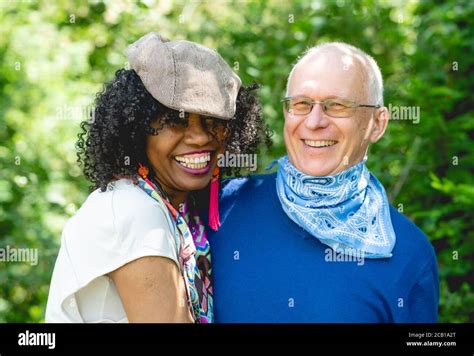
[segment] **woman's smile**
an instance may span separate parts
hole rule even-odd
[[[177,164],[184,172],[196,175],[206,174],[210,170],[211,166],[211,157],[214,151],[207,150],[202,151],[196,151],[178,155],[174,156],[174,160]]]

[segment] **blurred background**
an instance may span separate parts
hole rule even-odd
[[[284,94],[285,82],[292,65],[305,49],[321,42],[336,40],[348,42],[372,54],[380,65],[385,81],[385,104],[394,107],[419,107],[419,120],[392,120],[383,139],[371,149],[368,166],[385,186],[392,204],[412,220],[429,236],[437,252],[441,282],[439,318],[441,322],[474,322],[474,180],[473,176],[474,158],[474,2],[467,0],[371,1],[285,1],[124,1],[31,1],[0,0],[0,247],[33,248],[38,250],[38,264],[0,261],[0,322],[42,322],[53,268],[64,223],[82,204],[89,192],[89,186],[76,163],[75,146],[80,123],[92,108],[95,94],[117,69],[127,66],[125,47],[149,31],[155,31],[169,38],[195,41],[216,49],[241,77],[246,84],[257,82],[266,120],[274,131],[273,148],[258,157],[260,170],[273,159],[284,154],[282,134],[283,118],[280,101]]]

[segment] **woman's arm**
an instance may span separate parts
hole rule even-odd
[[[117,288],[129,322],[132,323],[169,323],[173,322],[182,323],[192,323],[193,320],[188,307],[184,282],[176,264],[170,259],[163,257],[150,256],[137,259],[117,269],[109,274]]]

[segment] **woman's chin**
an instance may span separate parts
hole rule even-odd
[[[211,177],[208,175],[203,175],[199,176],[186,174],[186,175],[180,174],[179,179],[176,179],[175,182],[176,186],[182,191],[188,192],[200,190],[206,188],[210,181]]]

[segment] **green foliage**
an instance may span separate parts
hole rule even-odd
[[[63,0],[54,2],[2,2],[0,9],[0,246],[38,248],[39,265],[0,262],[0,322],[26,321],[33,322],[43,321],[50,279],[64,223],[81,205],[88,193],[88,185],[76,164],[74,144],[79,127],[103,82],[109,80],[116,70],[126,65],[125,47],[148,31],[155,31],[167,37],[192,40],[217,49],[248,85],[254,81],[262,85],[260,92],[265,118],[274,131],[274,147],[259,158],[261,168],[285,152],[282,135],[283,117],[279,100],[284,95],[287,76],[292,65],[305,49],[323,41],[341,40],[362,48],[377,59],[385,78],[385,105],[420,107],[420,121],[392,120],[384,138],[371,148],[368,165],[385,186],[394,205],[411,219],[429,236],[437,250],[441,280],[440,322],[474,322],[474,246],[473,223],[474,188],[472,170],[474,165],[473,136],[474,3],[468,0],[442,2],[434,0],[399,2],[364,0],[356,2],[341,1],[255,1],[177,2],[159,1],[84,2]]]

